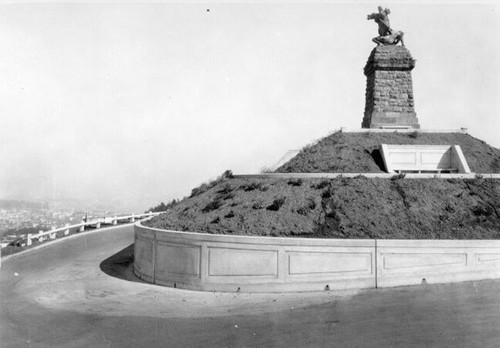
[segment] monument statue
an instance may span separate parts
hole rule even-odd
[[[378,32],[379,36],[372,39],[373,42],[377,43],[377,45],[397,45],[400,41],[403,47],[404,46],[403,35],[405,34],[401,31],[397,31],[390,28],[390,23],[388,15],[390,14],[390,10],[387,8],[383,9],[380,5],[378,8],[378,13],[374,13],[367,15],[367,20],[373,19],[378,25]]]
[[[388,16],[390,14],[390,10],[388,8],[384,9],[380,6],[379,5],[378,10],[380,12],[370,14],[367,16],[367,20],[371,20],[372,19],[377,23],[379,27],[378,30],[379,36],[384,36],[389,35],[391,34],[390,23]]]
[[[400,41],[402,46],[406,46],[404,44],[403,38],[404,34],[402,31],[392,31],[391,35],[379,36],[374,38],[371,40],[379,45],[397,45]]]
[[[415,112],[411,72],[415,66],[415,61],[406,47],[403,40],[404,32],[391,29],[389,19],[390,9],[379,6],[378,12],[367,15],[368,20],[374,20],[378,25],[378,36],[372,39],[377,45],[372,51],[364,70],[367,81],[365,97],[365,111],[362,124],[362,128],[409,128],[418,129],[420,126]]]

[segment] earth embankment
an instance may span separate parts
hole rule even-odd
[[[275,172],[286,173],[382,173],[386,171],[379,151],[380,144],[421,145],[460,145],[471,171],[477,173],[500,173],[500,150],[493,147],[482,141],[467,134],[457,133],[428,133],[415,131],[411,133],[377,133],[373,132],[357,133],[348,133],[336,132],[313,145],[305,147],[292,159],[278,168]]]
[[[259,179],[227,178],[195,189],[190,197],[183,200],[169,211],[145,222],[146,226],[174,230],[221,234],[333,238],[425,239],[500,239],[500,181],[489,179],[407,179],[396,176],[392,179],[368,179],[361,176],[356,178],[314,179]]]

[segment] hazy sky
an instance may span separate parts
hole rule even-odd
[[[0,7],[0,198],[39,199],[69,197],[127,202],[131,209],[142,210],[159,202],[187,195],[191,188],[230,169],[237,173],[256,173],[275,162],[289,149],[298,149],[340,127],[360,128],[364,110],[365,78],[362,70],[374,45],[370,39],[378,34],[376,23],[366,20],[366,14],[376,11],[378,2],[341,4],[333,2],[247,2],[231,3],[78,3],[2,3]],[[437,5],[424,4],[381,3],[391,9],[391,27],[405,32],[405,44],[417,61],[413,76],[416,113],[423,128],[469,128],[470,134],[500,148],[500,38],[500,5],[493,3],[474,4],[463,2]]]

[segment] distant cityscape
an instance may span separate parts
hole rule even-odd
[[[34,202],[15,200],[0,200],[0,237],[3,239],[17,235],[29,233],[37,233],[41,230],[48,230],[54,227],[60,227],[66,224],[74,224],[80,222],[85,217],[88,219],[119,215],[126,212],[107,210],[99,205],[87,207],[80,209],[70,206],[66,203],[62,202]]]

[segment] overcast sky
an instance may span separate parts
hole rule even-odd
[[[275,162],[288,150],[297,149],[341,127],[360,128],[364,110],[365,78],[362,70],[374,45],[370,39],[377,35],[377,24],[366,20],[366,14],[377,11],[377,2],[343,4],[332,2],[246,2],[236,3],[69,3],[2,3],[0,10],[0,198],[45,199],[64,197],[126,202],[131,209],[142,210],[157,203],[188,195],[191,188],[230,169],[237,173],[256,173]],[[500,148],[500,39],[500,6],[493,3],[474,4],[461,2],[437,5],[423,4],[381,3],[391,9],[391,27],[405,32],[405,43],[417,62],[413,75],[415,107],[422,128],[455,129],[466,126],[472,135]]]

